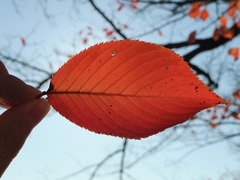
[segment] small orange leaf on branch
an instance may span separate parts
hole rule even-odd
[[[194,19],[196,19],[199,15],[203,16],[200,18],[204,18],[202,20],[206,18],[208,18],[208,13],[206,9],[202,11],[200,10],[201,6],[202,6],[206,4],[205,2],[200,2],[196,1],[198,2],[194,2],[191,6],[188,13],[188,16]]]
[[[234,36],[234,30],[232,29],[230,29],[222,27],[221,29],[222,33],[221,31],[223,37],[228,39],[232,39]]]
[[[221,36],[220,29],[219,28],[215,28],[213,35],[213,40],[215,41],[219,40],[220,36]]]
[[[234,60],[237,60],[239,58],[239,54],[240,48],[233,48],[231,49],[230,49],[228,53],[229,53],[229,55],[233,56]]]
[[[226,16],[222,15],[219,19],[220,25],[222,27],[226,27],[227,23],[227,19]]]
[[[191,6],[189,11],[188,16],[194,19],[195,19],[199,16],[201,4],[201,2],[194,2]]]
[[[204,22],[207,18],[208,20],[209,15],[208,11],[205,9],[203,9],[200,13],[200,17]]]
[[[192,44],[196,42],[195,35],[196,37],[196,31],[193,31],[193,32],[189,34],[188,41],[189,44]]]
[[[122,137],[136,139],[144,138],[157,133],[175,125],[184,122],[201,110],[226,101],[214,93],[205,85],[200,80],[192,71],[186,62],[181,57],[165,47],[150,43],[134,40],[123,40],[98,44],[87,49],[71,58],[67,63],[60,68],[52,78],[50,88],[46,93],[49,101],[55,110],[74,123],[93,132]]]

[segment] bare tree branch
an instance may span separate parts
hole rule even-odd
[[[23,61],[21,61],[19,60],[5,55],[0,52],[0,57],[5,60],[11,61],[11,62],[19,64],[25,67],[27,67],[31,69],[45,74],[49,76],[53,75],[52,74],[45,70],[38,67],[32,65]]]
[[[94,2],[94,0],[89,0],[90,3],[99,14],[109,23],[120,36],[124,39],[128,39],[126,35],[122,33],[120,29],[118,28],[117,27],[113,22],[113,21],[108,18],[103,12],[104,11],[102,11],[98,8]]]

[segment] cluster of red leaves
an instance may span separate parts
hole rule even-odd
[[[235,12],[239,11],[240,13],[240,0],[237,0],[229,2],[229,7],[226,13],[225,13],[220,17],[219,18],[219,26],[221,27],[216,27],[216,28],[213,35],[213,38],[216,42],[222,35],[224,38],[231,39],[233,38],[235,33],[234,30],[227,28],[228,22],[233,21],[239,29],[240,27],[240,18],[236,15],[239,15]]]
[[[235,33],[234,30],[230,29],[225,26],[221,26],[220,28],[216,27],[214,31],[213,36],[214,41],[218,41],[221,36],[227,39],[231,39],[233,38]]]
[[[234,18],[234,17],[236,13],[236,11],[240,11],[240,0],[236,0],[229,2],[229,8],[227,12],[227,13],[229,16]]]
[[[199,116],[197,115],[192,118],[193,120],[195,119],[199,119],[203,117],[204,117],[202,113],[207,113],[204,115],[208,117],[205,118],[201,120],[203,120],[207,123],[208,123],[211,128],[215,128],[219,126],[220,124],[224,122],[225,119],[233,118],[231,119],[239,121],[240,119],[240,89],[235,90],[232,95],[232,100],[227,101],[227,105],[216,106],[208,109],[200,113]]]
[[[209,13],[207,9],[201,7],[207,4],[205,3],[207,2],[197,2],[199,1],[195,2],[191,5],[188,15],[188,16],[194,19],[197,19],[199,17],[201,20],[206,21],[204,20],[208,19],[209,15]]]
[[[139,1],[137,0],[131,0],[130,5],[132,9],[137,10],[138,10],[138,5]],[[124,5],[124,4],[121,0],[117,0],[118,7],[117,10],[120,11],[123,9]]]
[[[87,26],[86,30],[81,30],[79,31],[79,35],[85,36],[82,38],[82,43],[85,44],[87,44],[89,40],[89,36],[92,36],[93,34],[92,27],[88,26]]]
[[[107,28],[103,28],[103,32],[104,32],[106,37],[112,36],[113,35],[115,31],[112,29]]]
[[[233,22],[239,29],[240,27],[240,16],[239,18],[240,10],[240,0],[231,0],[228,5],[228,10],[219,17],[217,26],[216,27],[213,33],[213,41],[217,41],[222,37],[227,39],[231,39],[235,36],[236,32],[235,33],[234,29],[228,28],[230,24],[230,22]],[[195,19],[199,18],[204,21],[204,20],[208,19],[209,15],[209,14],[206,8],[203,8],[203,6],[207,6],[207,2],[205,2],[195,1],[191,6],[189,10],[188,16],[191,18]],[[239,57],[239,53],[240,49],[238,48],[233,48],[228,51],[229,55],[233,56],[236,61]],[[194,31],[188,35],[188,44],[192,44],[196,42],[196,31]]]

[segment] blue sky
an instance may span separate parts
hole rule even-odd
[[[42,10],[38,2],[29,0],[21,1],[9,1],[5,0],[0,2],[0,20],[2,23],[0,30],[0,39],[1,43],[0,50],[29,61],[34,65],[42,67],[49,71],[54,72],[67,60],[67,56],[62,56],[55,53],[57,49],[64,54],[68,54],[72,55],[79,52],[88,46],[107,40],[102,32],[102,28],[110,26],[104,21],[99,16],[87,3],[81,3],[78,15],[73,9],[72,4],[68,4],[68,1],[50,1],[46,9],[54,16],[50,19],[46,19]],[[33,131],[19,154],[14,160],[4,174],[1,180],[13,180],[17,179],[32,180],[56,180],[66,176],[79,170],[86,166],[96,163],[103,159],[107,155],[122,146],[123,139],[102,135],[98,135],[78,127],[64,118],[53,110],[49,114]],[[192,180],[218,179],[221,173],[225,173],[238,171],[240,166],[240,158],[238,153],[228,143],[224,142],[202,148],[191,153],[192,147],[188,147],[184,140],[179,140],[152,153],[155,155],[148,157],[127,172],[138,179],[154,179],[173,180],[177,179]],[[163,140],[168,131],[140,141],[130,141],[130,148],[128,155],[130,159],[136,157],[151,145]],[[83,37],[78,34],[80,30],[87,32],[87,26],[95,27],[93,38],[89,38],[89,42],[85,46],[82,42]],[[120,157],[116,156],[113,161],[108,163],[109,168],[101,170],[101,174],[106,174],[112,167],[116,167]],[[84,179],[88,179],[91,171],[87,171],[67,179],[73,180]],[[97,179],[111,180],[119,178],[116,174],[111,176],[99,176]],[[10,70],[10,72],[23,79],[25,78],[22,74],[11,69],[11,64],[7,64]],[[24,48],[19,38],[24,36],[27,44]],[[127,15],[121,14],[122,18],[126,19],[126,23],[134,23],[137,25],[138,22],[129,22]],[[20,12],[19,15],[14,8],[12,2],[16,2]],[[111,4],[110,0],[104,0],[102,6],[105,4]],[[45,90],[49,87],[47,83],[41,90]],[[155,41],[149,37],[145,40]],[[36,72],[31,76],[38,76]],[[181,157],[187,153],[188,155],[183,158]],[[162,41],[164,43],[169,37]]]

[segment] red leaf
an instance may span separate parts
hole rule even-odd
[[[207,18],[208,20],[209,15],[208,11],[205,9],[203,9],[200,14],[200,17],[204,22]]]
[[[110,30],[107,28],[103,28],[104,33],[105,32],[108,32]]]
[[[163,34],[161,30],[159,30],[161,29],[157,30],[157,32],[159,36],[163,36]]]
[[[117,0],[117,2],[119,5],[118,9],[116,10],[121,11],[124,6],[123,2],[121,0]]]
[[[132,8],[137,10],[138,8],[137,4],[138,4],[139,1],[137,0],[132,0],[131,2],[131,6]]]
[[[225,28],[222,28],[222,35],[223,37],[228,39],[232,39],[234,35],[234,30]]]
[[[26,44],[26,42],[25,38],[21,37],[20,36],[20,40],[23,46],[27,45]]]
[[[114,32],[114,30],[110,30],[105,32],[107,33],[105,34],[107,37],[111,36]]]
[[[219,20],[221,27],[226,27],[227,23],[227,19],[226,16],[222,15]]]
[[[236,90],[233,94],[233,95],[235,98],[240,100],[240,89]]]
[[[239,58],[239,50],[240,48],[233,48],[231,49],[230,49],[228,53],[229,53],[229,55],[233,56],[235,61],[236,60]]]
[[[189,11],[188,16],[194,19],[195,19],[199,16],[200,12],[200,8],[202,4],[200,3],[202,2],[194,2],[191,6]]]
[[[216,123],[212,123],[210,124],[211,128],[215,128],[219,125]]]
[[[237,25],[237,26],[240,30],[240,20],[239,20],[236,25]]]
[[[122,24],[122,28],[127,29],[128,27],[128,25],[126,24]]]
[[[236,113],[233,113],[233,116],[236,120],[240,120],[240,116]]]
[[[240,11],[240,0],[237,0],[236,7],[237,10]]]
[[[235,9],[234,5],[235,7],[235,2],[230,2],[229,4],[229,8],[227,12],[230,17],[233,17],[235,14]]]
[[[213,40],[216,41],[220,38],[220,29],[216,28],[215,28],[213,36]]]
[[[191,44],[195,43],[196,41],[195,37],[196,35],[196,31],[194,31],[191,33],[190,34],[188,38],[188,43]]]
[[[88,41],[88,40],[89,39],[85,38],[82,40],[85,45]]]
[[[205,85],[200,81],[187,64],[181,57],[168,49],[159,45],[133,40],[124,40],[120,41],[113,41],[96,45],[78,54],[69,60],[65,65],[60,68],[52,78],[50,87],[46,94],[51,105],[61,114],[78,125],[92,131],[99,133],[127,138],[140,139],[157,133],[165,129],[185,121],[195,114],[203,109],[213,106],[219,103],[224,103],[225,101],[214,93]]]

